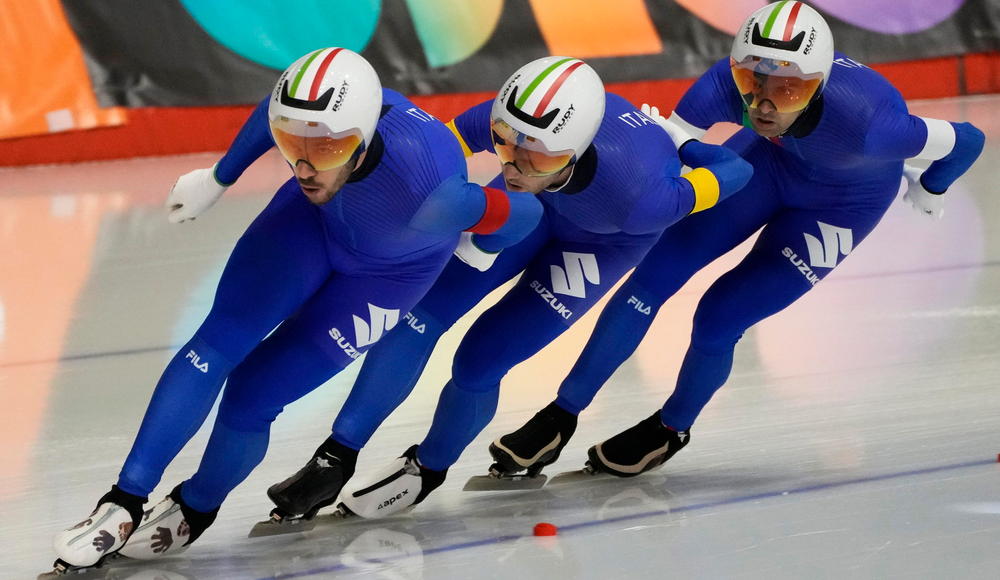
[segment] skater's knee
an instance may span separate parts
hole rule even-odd
[[[707,296],[700,302],[694,316],[692,334],[692,345],[706,352],[714,352],[731,348],[735,345],[742,336],[747,327],[738,314],[726,308],[725,303]]]
[[[476,357],[456,355],[452,367],[452,379],[456,387],[467,392],[481,393],[498,389],[500,380],[507,371]]]
[[[463,390],[474,392],[483,392],[496,388],[502,378],[510,368],[508,362],[497,353],[503,352],[501,346],[493,341],[497,337],[487,337],[482,333],[469,332],[459,347],[454,357],[452,365],[452,376],[456,385]]]
[[[251,379],[247,378],[238,368],[231,375],[224,392],[218,411],[219,419],[231,428],[244,431],[265,431],[283,409],[283,406],[276,406],[261,398]]]

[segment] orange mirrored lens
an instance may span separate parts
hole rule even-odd
[[[317,171],[324,171],[341,167],[349,161],[361,142],[360,137],[354,134],[337,138],[326,136],[305,137],[286,132],[272,125],[272,134],[279,150],[288,162],[294,165],[300,160],[304,160],[311,164]]]
[[[521,135],[500,119],[492,121],[494,148],[502,164],[512,164],[524,175],[530,177],[548,176],[558,172],[567,166],[572,159],[573,155],[572,151],[555,154],[543,151],[517,146],[518,138],[523,141],[534,142],[533,138]]]
[[[765,100],[770,101],[774,105],[778,112],[784,113],[800,111],[808,105],[821,84],[821,78],[807,79],[795,77],[759,74],[749,68],[733,67],[732,72],[734,80],[738,90],[749,107],[756,108]]]
[[[572,159],[572,154],[566,154],[555,156],[548,155],[544,153],[506,144],[495,144],[495,150],[502,164],[512,163],[524,176],[534,177],[551,175],[565,168]]]

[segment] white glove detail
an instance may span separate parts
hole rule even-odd
[[[229,187],[218,183],[215,178],[215,165],[214,167],[195,170],[179,177],[169,193],[165,205],[168,210],[168,220],[172,223],[178,223],[194,219],[212,206]]]
[[[485,251],[476,246],[472,239],[473,234],[470,232],[462,232],[459,243],[455,250],[454,255],[466,264],[480,271],[484,272],[492,266],[500,252],[493,253]]]
[[[931,193],[922,186],[920,180],[923,170],[909,165],[904,165],[904,172],[903,176],[906,183],[906,190],[903,196],[904,201],[908,203],[917,211],[933,219],[939,220],[943,217],[944,195]]]
[[[669,119],[662,116],[656,106],[651,106],[644,103],[641,107],[641,112],[653,120],[668,133],[676,148],[678,149],[687,141],[696,138],[685,130],[680,126]]]

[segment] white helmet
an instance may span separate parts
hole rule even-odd
[[[577,157],[589,146],[603,119],[606,98],[603,84],[596,72],[582,60],[567,57],[551,56],[532,61],[520,68],[505,82],[493,103],[491,117],[494,122],[501,121],[520,134],[531,138],[533,143],[539,143],[550,153],[571,151]],[[518,145],[531,147],[527,142]]]
[[[348,49],[332,47],[317,50],[302,57],[284,71],[275,86],[269,103],[268,114],[273,129],[277,126],[303,137],[324,136],[340,137],[355,133],[364,147],[370,145],[381,110],[382,100],[381,84],[374,68],[360,55]]]
[[[734,67],[753,58],[772,61],[780,65],[777,70],[771,70],[770,74],[819,79],[820,85],[816,95],[820,93],[828,80],[834,57],[834,40],[828,24],[815,9],[799,1],[782,0],[759,9],[749,16],[736,35],[731,52],[731,62]]]

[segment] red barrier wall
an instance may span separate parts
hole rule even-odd
[[[0,141],[0,166],[9,166],[87,161],[225,150],[251,111],[251,106],[234,107],[186,108],[137,108],[128,110],[128,122],[123,126],[59,133]],[[935,59],[872,65],[895,85],[907,99],[934,98],[1000,92],[1000,53],[985,53]],[[606,88],[637,104],[648,102],[670,111],[693,80],[673,80],[610,83]],[[468,107],[491,97],[489,92],[412,97],[416,104],[443,120],[449,120]]]

